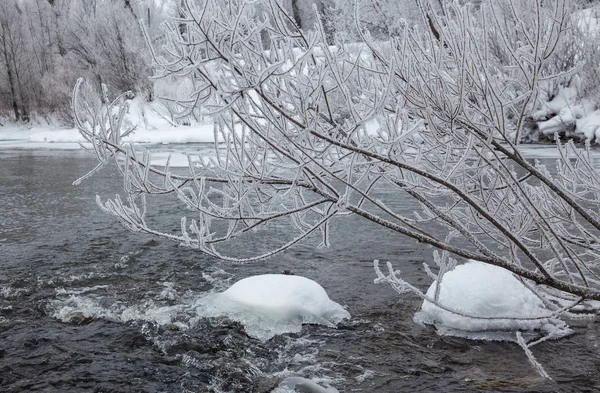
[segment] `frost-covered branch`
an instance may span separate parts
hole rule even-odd
[[[519,140],[528,115],[533,112],[544,83],[569,75],[552,67],[555,51],[571,21],[569,4],[562,0],[528,2],[529,12],[520,12],[523,3],[510,0],[486,2],[479,7],[446,4],[442,13],[423,6],[423,20],[434,20],[438,38],[428,27],[405,27],[387,41],[376,41],[358,24],[361,42],[330,45],[319,16],[312,32],[302,31],[275,1],[202,1],[184,1],[180,17],[165,25],[168,39],[163,49],[152,51],[158,75],[193,80],[192,94],[179,102],[181,117],[196,109],[215,122],[215,156],[191,160],[187,173],[152,165],[148,153],[141,154],[121,141],[129,130],[123,127],[123,99],[107,104],[88,121],[77,119],[78,128],[93,147],[101,163],[114,160],[123,177],[128,198],[99,202],[104,209],[119,218],[129,229],[164,236],[223,259],[244,262],[269,257],[319,233],[321,246],[328,246],[331,218],[350,213],[446,252],[428,270],[438,283],[454,265],[447,253],[504,268],[522,279],[536,296],[549,302],[552,315],[564,314],[584,300],[600,300],[600,192],[600,179],[589,157],[589,146],[581,150],[572,143],[558,144],[560,158],[555,171],[523,156]],[[170,194],[178,196],[182,207],[181,233],[175,234],[149,225],[146,197]],[[287,224],[289,236],[254,255],[229,255],[227,245],[277,223]],[[380,281],[390,282],[398,292],[419,290],[393,273],[387,275],[378,271]],[[422,208],[410,216],[394,201],[409,198]],[[439,304],[437,294],[426,299]],[[75,112],[83,105],[74,101]]]

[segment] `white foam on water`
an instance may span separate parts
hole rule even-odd
[[[355,377],[355,378],[358,383],[363,383],[366,379],[370,379],[374,378],[375,374],[376,373],[372,370],[365,370],[362,374]]]
[[[64,322],[70,322],[75,314],[82,315],[86,318],[100,318],[123,322],[144,321],[165,325],[185,321],[183,328],[191,327],[200,318],[227,317],[243,324],[247,334],[252,337],[264,341],[281,334],[300,332],[303,324],[319,324],[334,328],[341,320],[350,318],[350,314],[340,305],[330,299],[324,289],[314,281],[303,277],[278,274],[271,274],[249,277],[236,283],[223,292],[215,293],[202,293],[182,298],[172,282],[162,282],[163,290],[152,300],[145,300],[135,304],[109,301],[94,293],[99,289],[105,289],[107,286],[99,286],[71,289],[60,288],[56,289],[57,299],[49,303],[50,314]],[[205,273],[205,277],[215,282],[228,282],[232,277],[221,270],[210,273]]]
[[[28,290],[24,288],[14,288],[9,285],[5,286],[0,289],[0,296],[6,299],[11,299],[19,297],[21,294],[29,292],[28,291]]]
[[[320,385],[313,380],[301,377],[288,377],[281,382],[271,393],[297,393],[295,392],[304,393],[339,393],[339,391],[333,387],[328,385],[324,386]]]
[[[211,272],[202,272],[202,278],[212,285],[218,291],[223,291],[229,287],[234,276],[222,269],[217,269]]]
[[[318,350],[314,348],[313,352],[309,353],[297,353],[293,356],[292,361],[294,364],[298,364],[309,363],[314,364],[316,361],[316,355],[318,354]]]
[[[187,310],[190,306],[183,303],[172,305],[162,305],[152,300],[147,300],[136,304],[130,305],[119,302],[111,302],[109,306],[105,304],[106,300],[96,295],[83,295],[91,290],[78,290],[81,294],[70,294],[66,297],[63,296],[69,293],[64,290],[58,290],[57,294],[59,298],[49,303],[48,308],[50,315],[64,322],[72,322],[74,317],[79,316],[94,319],[103,319],[120,322],[128,322],[141,321],[155,323],[161,325],[175,324],[181,329],[186,329],[190,326],[185,321],[190,319],[185,316]]]
[[[164,288],[158,296],[157,299],[162,300],[166,300],[175,301],[179,298],[179,294],[177,290],[175,288],[175,283],[171,282],[162,282],[161,284]]]
[[[57,288],[55,291],[57,295],[79,295],[87,293],[96,292],[94,291],[105,289],[109,287],[108,285],[100,285],[96,286],[90,287],[85,287],[74,289]]]

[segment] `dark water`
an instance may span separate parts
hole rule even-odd
[[[431,328],[416,325],[411,319],[421,302],[414,296],[399,297],[390,287],[373,285],[373,259],[394,262],[413,283],[428,286],[421,262],[431,259],[431,250],[354,218],[336,222],[331,249],[315,250],[316,243],[303,245],[271,260],[249,265],[230,265],[168,242],[128,233],[114,219],[101,213],[95,203],[94,195],[110,196],[119,191],[122,183],[112,180],[108,169],[76,188],[70,183],[95,165],[93,157],[79,151],[0,151],[0,392],[269,392],[284,376],[297,375],[331,383],[341,392],[450,392],[454,391],[567,392],[600,391],[599,321],[581,322],[571,337],[533,347],[534,353],[555,381],[540,379],[520,349],[513,343],[492,343],[437,336]],[[346,306],[354,318],[335,330],[319,326],[305,326],[301,333],[278,336],[264,343],[247,337],[240,325],[225,319],[203,319],[194,314],[194,300],[204,292],[223,289],[234,282],[249,275],[280,272],[285,270],[317,280],[334,300]],[[160,204],[158,220],[175,231],[179,225],[178,218],[168,221],[176,202],[168,199]],[[275,229],[252,246],[276,241],[279,235]]]

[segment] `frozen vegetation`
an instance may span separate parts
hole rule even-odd
[[[545,85],[538,99],[538,103],[529,115],[531,121],[528,127],[528,132],[523,135],[523,142],[536,142],[553,143],[557,134],[563,140],[572,139],[578,142],[588,142],[592,144],[600,144],[600,117],[598,81],[599,73],[597,64],[600,57],[600,49],[596,44],[600,36],[600,10],[596,5],[573,13],[573,22],[570,33],[566,35],[562,50],[563,56],[558,61],[557,67],[561,66],[561,61],[570,64],[573,68],[569,74],[559,82],[549,83]]]

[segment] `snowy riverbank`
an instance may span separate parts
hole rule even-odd
[[[125,139],[129,142],[142,145],[165,145],[165,149],[153,149],[153,164],[159,165],[165,161],[169,154],[178,156],[174,150],[178,151],[183,150],[181,144],[205,144],[214,142],[213,124],[204,124],[191,126],[166,127],[151,129],[140,128]],[[81,144],[84,140],[76,129],[65,129],[37,126],[33,127],[15,126],[0,127],[0,149],[24,149],[63,150],[82,149]],[[521,152],[525,157],[540,158],[559,158],[559,152],[553,144],[528,143],[521,145]],[[187,160],[183,155],[181,160],[172,160],[169,166],[187,166]],[[593,156],[600,156],[600,149],[593,147],[591,151]],[[166,146],[177,143],[177,148]]]
[[[79,149],[81,144],[84,140],[77,129],[63,129],[37,126],[35,127],[13,126],[0,127],[0,148],[39,149]],[[194,143],[209,143],[214,141],[213,125],[208,123],[203,125],[153,128],[154,129],[139,128],[124,140],[133,143],[147,144]]]

